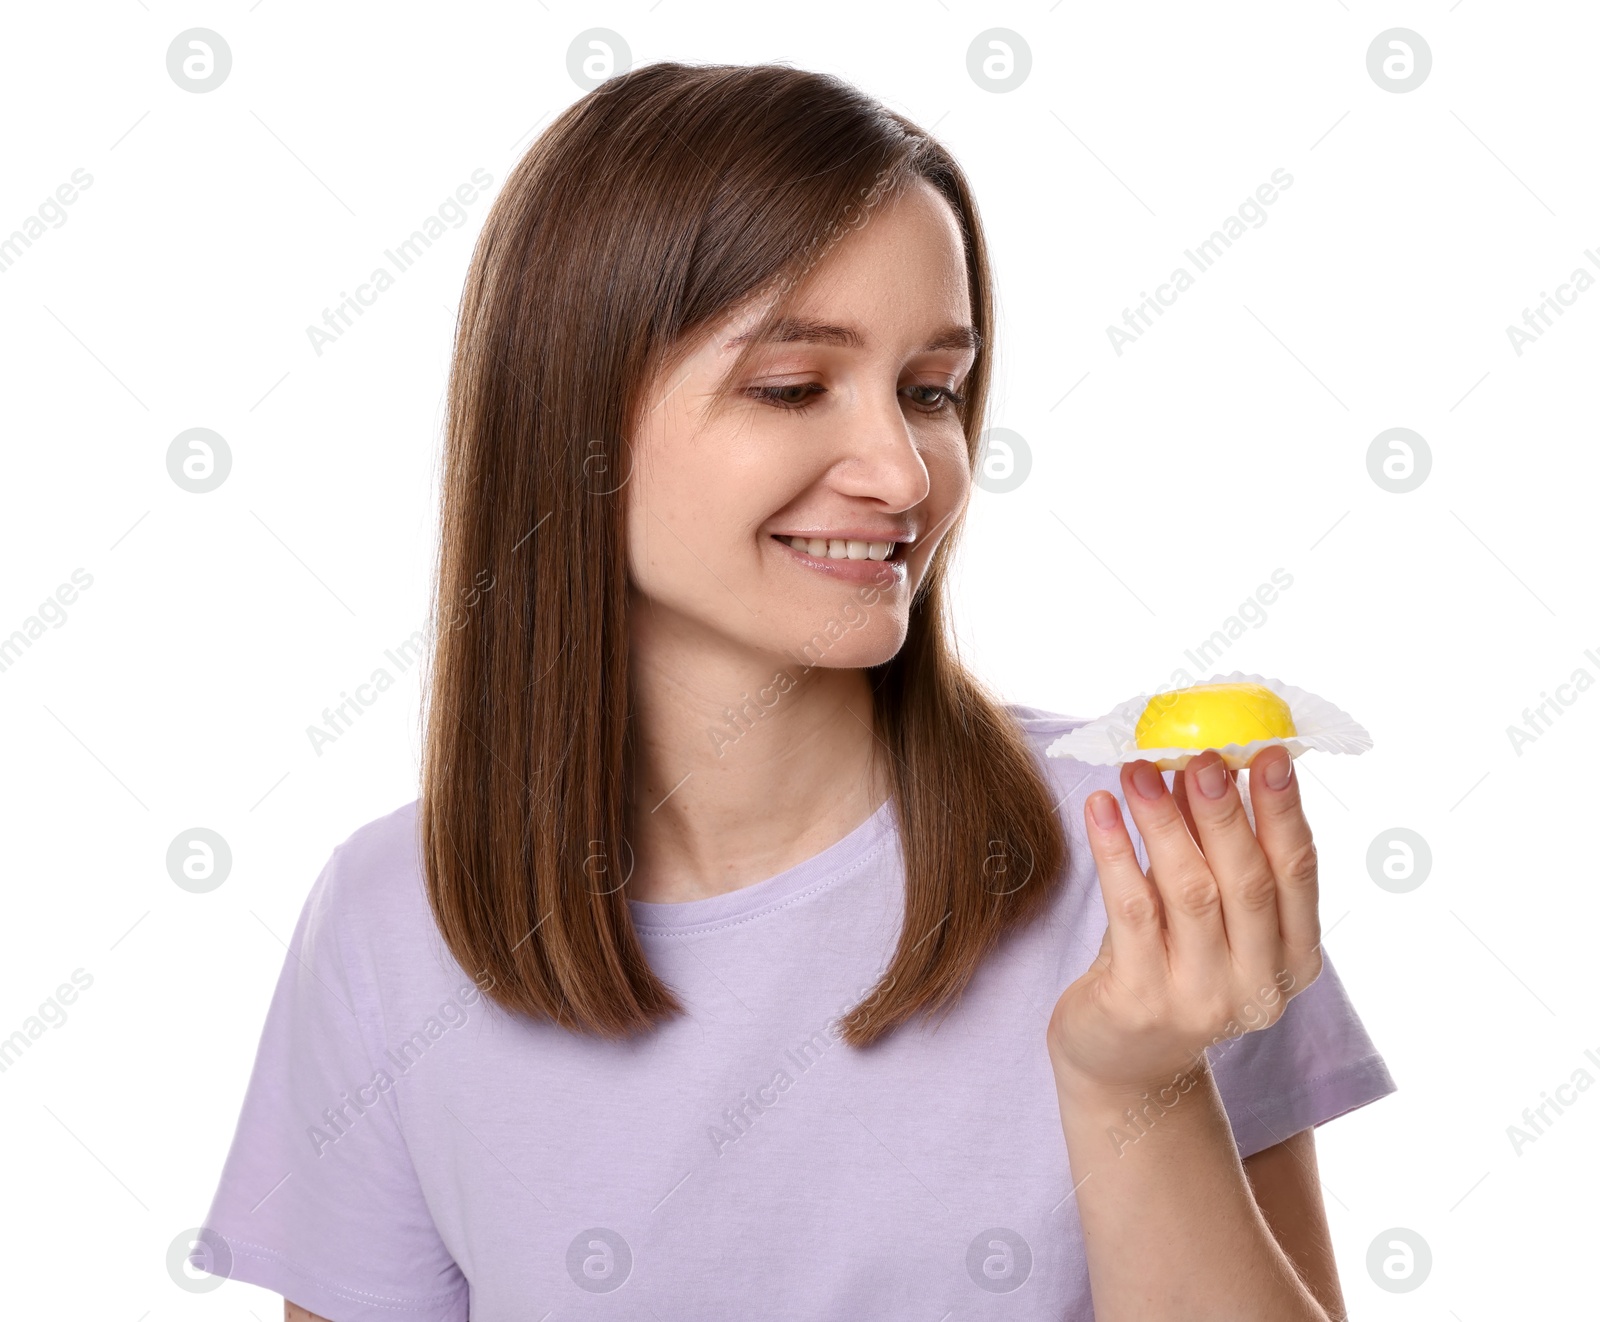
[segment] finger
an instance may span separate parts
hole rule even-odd
[[[1199,834],[1188,802],[1184,776],[1180,770],[1174,776],[1170,786],[1170,791],[1192,837],[1198,844]]]
[[[1316,848],[1302,806],[1298,775],[1294,773],[1292,757],[1280,746],[1272,746],[1258,753],[1250,765],[1249,779],[1258,840],[1278,883],[1278,923],[1284,945],[1290,954],[1309,961],[1320,945],[1319,893]],[[1280,773],[1284,780],[1280,786],[1272,783]]]
[[[1278,883],[1272,865],[1252,829],[1240,796],[1217,751],[1211,750],[1191,760],[1183,772],[1189,804],[1194,815],[1204,855],[1217,882],[1228,944],[1235,965],[1255,977],[1270,977],[1283,962],[1278,910]]]
[[[1086,833],[1096,865],[1107,917],[1107,934],[1114,966],[1127,983],[1147,985],[1164,974],[1166,957],[1160,898],[1154,885],[1141,869],[1115,796],[1105,790],[1089,794],[1085,804]]]
[[[1202,976],[1219,977],[1227,975],[1228,953],[1219,893],[1210,869],[1157,768],[1149,760],[1123,764],[1121,775],[1129,810],[1141,834],[1150,862],[1150,875],[1159,894],[1166,920],[1171,963]]]
[[[1181,774],[1176,774],[1171,784],[1170,790],[1181,812],[1193,838],[1199,843],[1199,834],[1188,800],[1185,777]],[[1228,775],[1231,783],[1238,784],[1236,770],[1229,768]]]

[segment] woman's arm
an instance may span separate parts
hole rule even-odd
[[[329,1320],[308,1312],[285,1299],[284,1310],[284,1322],[327,1322]]]
[[[1344,1316],[1335,1281],[1324,1280],[1315,1294],[1301,1277],[1285,1248],[1301,1252],[1327,1234],[1318,1203],[1308,1208],[1303,1190],[1292,1190],[1276,1154],[1252,1168],[1263,1177],[1265,1205],[1258,1204],[1247,1168],[1240,1161],[1226,1114],[1209,1068],[1200,1068],[1153,1106],[1147,1089],[1136,1093],[1074,1083],[1058,1076],[1058,1091],[1086,1249],[1097,1318],[1102,1322],[1153,1322],[1157,1319],[1228,1322],[1325,1322]]]
[[[1286,1140],[1242,1160],[1257,1203],[1277,1241],[1294,1264],[1300,1276],[1334,1322],[1344,1322],[1347,1317],[1321,1193],[1313,1129],[1306,1129]]]
[[[1076,1193],[1097,1317],[1106,1322],[1329,1322],[1341,1307],[1325,1281],[1314,1291],[1295,1266],[1321,1232],[1313,1175],[1291,1176],[1293,1149],[1244,1168],[1204,1047],[1278,1021],[1288,1001],[1315,981],[1322,969],[1315,849],[1286,751],[1266,749],[1252,764],[1253,823],[1219,757],[1209,751],[1178,774],[1172,794],[1148,761],[1122,767],[1124,795],[1150,855],[1150,872],[1141,869],[1114,795],[1098,790],[1086,800],[1086,824],[1109,920],[1100,955],[1057,1004],[1047,1035]]]

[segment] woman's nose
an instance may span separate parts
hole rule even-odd
[[[843,423],[844,429],[835,483],[845,494],[877,500],[894,511],[910,508],[925,500],[930,490],[930,478],[912,430],[903,413],[898,392],[887,405],[876,400],[852,410]]]

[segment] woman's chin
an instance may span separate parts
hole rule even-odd
[[[893,658],[904,644],[906,629],[903,615],[874,619],[870,609],[853,604],[855,623],[841,615],[831,618],[808,633],[803,625],[777,642],[776,650],[794,664],[807,668],[860,669],[879,665]]]

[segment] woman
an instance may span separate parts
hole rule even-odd
[[[466,284],[450,390],[436,630],[421,796],[339,845],[312,889],[291,945],[196,1264],[282,1292],[291,1319],[697,1318],[1325,1319],[1344,1316],[1315,1174],[1311,1128],[1395,1087],[1319,948],[1314,851],[1287,755],[1273,748],[1255,761],[1253,830],[1232,775],[1209,753],[1167,784],[1148,763],[1114,773],[1042,754],[1073,720],[992,699],[952,655],[943,586],[977,458],[995,334],[983,230],[961,170],[923,131],[835,79],[779,66],[693,68],[664,62],[614,78],[564,112],[519,164],[489,214]]]

